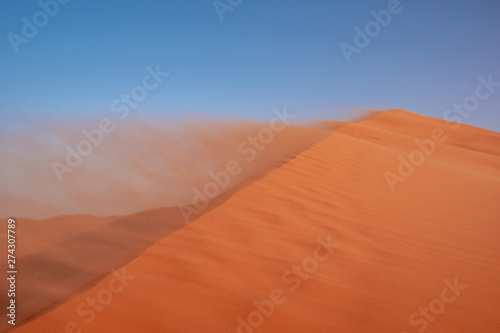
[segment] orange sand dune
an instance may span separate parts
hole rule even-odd
[[[500,134],[464,125],[453,129],[452,124],[402,111],[378,113],[359,123],[346,125],[284,165],[242,189],[186,227],[167,236],[115,272],[108,275],[93,287],[50,312],[18,328],[16,332],[315,332],[500,332],[500,227],[498,222],[500,191]],[[102,240],[115,239],[113,235],[103,233]],[[160,209],[150,214],[163,214]]]
[[[10,163],[0,170],[0,200],[3,204],[0,208],[0,216],[14,216],[39,220],[62,215],[87,214],[99,216],[126,215],[155,208],[188,204],[192,197],[192,189],[211,181],[210,171],[217,172],[224,169],[231,160],[237,160],[243,169],[223,190],[231,188],[252,177],[259,177],[330,134],[331,127],[322,129],[317,126],[295,126],[286,119],[280,121],[279,117],[296,117],[284,111],[274,110],[269,116],[269,122],[232,119],[225,121],[204,118],[195,120],[159,120],[153,124],[144,123],[138,120],[128,122],[103,140],[87,157],[65,172],[54,172],[53,163],[65,164],[76,157],[67,153],[83,139],[81,129],[92,125],[76,119],[61,128],[54,124],[42,123],[29,131],[34,134],[28,137],[18,133],[0,133],[0,152]]]
[[[229,179],[220,191],[221,195],[204,203],[199,200],[189,201],[182,208],[172,207],[152,209],[125,216],[98,217],[87,215],[64,215],[40,221],[17,218],[17,232],[18,236],[16,256],[18,271],[23,273],[18,276],[16,299],[19,305],[17,311],[17,322],[29,321],[51,310],[93,286],[113,269],[117,269],[172,232],[188,224],[223,202],[234,193],[330,134],[329,130],[317,127],[295,126],[286,126],[276,139],[266,145],[265,150],[256,155],[252,163],[246,162],[244,154],[228,153],[239,165],[240,172]],[[199,191],[204,191],[203,182],[196,179],[198,175],[194,172],[193,177]],[[224,171],[227,162],[219,157],[220,168],[213,171],[219,173]],[[259,129],[255,123],[249,123],[246,127],[236,126],[241,130]],[[211,144],[200,144],[205,150],[211,147],[216,154],[219,150]],[[10,327],[6,321],[0,321],[0,332]],[[9,301],[6,294],[0,294],[0,300],[3,304]],[[7,280],[3,280],[0,284],[3,290],[8,290]],[[239,136],[231,137],[239,145],[243,131]],[[124,197],[130,196],[115,190],[114,194]],[[5,261],[1,267],[4,271],[8,270]],[[193,151],[200,150],[192,145]]]

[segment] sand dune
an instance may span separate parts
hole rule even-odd
[[[60,216],[40,221],[17,218],[19,239],[17,243],[17,252],[18,268],[21,273],[18,280],[19,289],[16,298],[20,306],[17,312],[17,321],[29,321],[51,310],[93,286],[114,268],[119,268],[137,256],[149,247],[174,231],[185,226],[223,202],[234,193],[259,178],[330,134],[329,130],[320,127],[288,126],[279,137],[266,145],[266,151],[259,152],[251,163],[245,161],[245,155],[227,153],[240,164],[240,171],[219,188],[220,192],[217,197],[209,200],[202,194],[203,198],[198,198],[193,192],[191,200],[184,206],[152,209],[129,215],[121,216],[99,217],[81,214]],[[204,178],[196,180],[198,174],[193,173],[197,190],[204,192]],[[248,123],[246,131],[254,130],[256,134],[260,128],[256,123]],[[224,171],[226,161],[220,158],[221,168],[214,171],[218,174]],[[230,139],[236,144],[240,144],[243,133]],[[218,150],[213,144],[199,144],[205,148],[211,147],[216,154]],[[10,326],[5,322],[0,322],[0,330]],[[7,291],[6,279],[0,285]],[[6,295],[1,295],[0,299],[7,303]],[[240,124],[236,124],[238,129],[243,130]],[[196,152],[199,148],[189,146]],[[7,271],[6,263],[1,268]],[[226,129],[224,133],[232,133]],[[126,205],[130,198],[123,203]]]
[[[79,294],[72,294],[53,310],[34,314],[36,318],[15,330],[22,332],[380,332],[500,332],[500,227],[498,223],[500,191],[500,134],[464,125],[457,127],[443,121],[398,110],[378,113],[363,121],[346,124],[283,165],[236,191],[188,225],[174,232],[157,229],[157,223],[170,213],[166,208],[111,219],[95,221],[69,237],[60,235],[57,255],[63,256],[58,267],[46,266],[40,271],[50,275],[52,269],[61,272],[70,264],[80,268],[74,279],[94,277],[95,284]],[[39,249],[26,256],[24,269],[56,254],[55,249],[39,245]],[[100,247],[120,249],[114,252],[99,252],[104,258],[74,258],[83,243],[91,252]],[[43,286],[31,281],[23,289],[34,293]],[[387,173],[403,179],[390,185]],[[96,268],[107,269],[107,276],[100,276]],[[75,217],[75,223],[82,224],[87,217]],[[142,233],[144,229],[153,230],[154,237]],[[20,301],[28,304],[30,297],[27,293]],[[402,160],[409,161],[405,168],[400,166]],[[64,257],[64,248],[73,254]]]
[[[328,135],[331,128],[320,128],[314,124],[306,126],[295,126],[286,119],[280,121],[277,117],[291,116],[284,110],[272,111],[267,122],[230,119],[225,121],[205,118],[190,120],[159,119],[154,124],[133,120],[123,124],[108,136],[101,138],[101,143],[93,148],[90,154],[76,163],[76,152],[69,154],[81,142],[89,142],[82,133],[82,129],[90,129],[96,121],[77,119],[60,125],[43,123],[30,125],[29,132],[34,134],[30,137],[18,133],[0,133],[0,153],[9,164],[0,169],[0,200],[5,204],[0,207],[0,216],[15,216],[40,220],[62,215],[88,214],[97,216],[124,215],[161,207],[189,204],[193,188],[202,186],[211,180],[210,171],[215,172],[225,169],[228,162],[234,159],[240,163],[242,170],[223,190],[227,190],[250,178],[258,177],[268,171],[277,167],[295,155]],[[67,156],[73,162],[69,172],[56,173],[52,166],[55,162],[66,165]]]

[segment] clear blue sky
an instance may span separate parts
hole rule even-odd
[[[447,108],[473,94],[479,82],[476,77],[492,75],[494,81],[500,82],[500,2],[496,0],[400,0],[400,14],[392,14],[391,22],[347,63],[339,45],[343,42],[354,45],[355,26],[362,28],[374,19],[369,12],[386,9],[390,0],[315,0],[244,0],[231,11],[225,11],[221,20],[211,0],[198,1],[166,0],[73,0],[59,7],[58,11],[35,35],[19,45],[17,54],[7,34],[12,33],[22,37],[23,17],[32,23],[41,6],[36,0],[1,0],[0,5],[1,38],[0,47],[0,114],[3,128],[8,127],[18,113],[37,119],[45,119],[78,116],[105,116],[110,113],[112,102],[142,82],[147,66],[159,67],[171,74],[131,112],[134,117],[152,118],[159,113],[171,115],[202,113],[219,117],[230,115],[249,118],[268,119],[272,109],[285,106],[301,118],[343,118],[353,108],[401,108],[423,114],[441,118]],[[464,122],[500,131],[500,86]],[[43,23],[42,13],[36,17]]]

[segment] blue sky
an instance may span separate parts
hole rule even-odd
[[[1,0],[0,5],[1,39],[0,44],[0,115],[3,128],[8,128],[20,114],[36,119],[105,116],[110,113],[113,101],[143,82],[147,66],[171,73],[132,111],[132,116],[152,119],[159,114],[171,116],[204,114],[223,118],[228,116],[269,119],[272,109],[285,106],[301,119],[314,118],[344,119],[356,108],[400,108],[441,119],[446,109],[474,94],[480,75],[500,83],[500,2],[493,0],[468,1],[460,0],[400,0],[398,14],[391,14],[391,21],[347,62],[340,47],[341,42],[354,45],[355,27],[364,30],[367,23],[374,20],[371,11],[387,10],[390,1],[318,0],[314,1],[296,0],[267,1],[261,0],[220,0],[232,9],[219,16],[212,1],[132,0],[74,0],[58,5],[58,11],[38,28],[37,35],[14,47],[8,33],[23,37],[24,16],[32,25],[35,19],[43,20],[40,2],[31,0]],[[500,131],[500,86],[464,121],[473,125]],[[42,0],[42,4],[56,0]]]

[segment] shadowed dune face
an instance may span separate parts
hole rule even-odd
[[[119,274],[110,272],[88,290],[16,330],[20,332],[108,332],[112,331],[133,332],[315,332],[498,332],[500,328],[500,307],[498,279],[500,275],[500,236],[498,199],[500,195],[500,134],[463,125],[453,129],[452,124],[402,111],[380,113],[358,123],[346,124],[278,168],[228,196],[227,200],[205,212],[191,224],[162,239],[122,267]],[[399,155],[408,160],[415,149],[415,140],[427,140],[435,128],[441,128],[447,137],[425,155],[425,160],[391,190],[385,176],[387,172],[398,173]],[[165,210],[159,209],[102,222],[116,227],[102,234],[97,246],[109,247],[123,237],[114,235],[121,227],[133,230],[139,226],[128,222],[135,219],[147,224],[166,215]],[[75,239],[92,244],[87,238],[76,235]],[[109,262],[109,270],[118,267]],[[61,247],[72,247],[63,241]]]
[[[80,165],[60,183],[54,183],[62,192],[33,198],[40,204],[52,205],[59,196],[67,197],[57,209],[89,210],[94,213],[110,213],[120,216],[98,217],[90,215],[67,215],[36,221],[20,218],[17,223],[19,235],[17,256],[19,270],[23,272],[19,280],[17,321],[32,320],[91,287],[115,268],[121,267],[152,245],[174,231],[194,221],[208,211],[218,206],[243,187],[283,164],[301,152],[329,135],[336,124],[326,127],[321,125],[299,126],[281,123],[276,116],[269,123],[238,121],[225,123],[209,120],[199,124],[187,123],[175,127],[159,124],[151,125],[140,123],[131,124],[127,132],[117,133],[116,137],[110,137],[108,147],[103,143],[89,159],[103,160],[99,165]],[[15,198],[10,198],[14,203],[8,210],[23,209],[22,213],[43,214],[35,205],[31,211],[28,203]],[[155,208],[128,215],[122,214],[151,207]],[[40,190],[43,184],[33,185],[32,194]],[[184,205],[161,208],[166,202]],[[18,166],[28,173],[35,166]],[[31,143],[25,142],[22,147],[28,151]],[[0,322],[0,330],[7,327],[6,322]],[[48,153],[48,148],[37,145],[39,149]],[[46,163],[50,154],[40,157]],[[15,183],[10,181],[7,188]],[[5,280],[0,285],[6,287]]]

